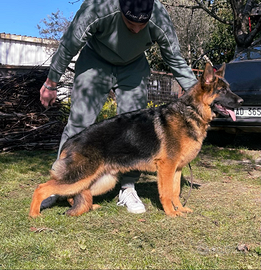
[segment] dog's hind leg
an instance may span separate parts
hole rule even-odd
[[[34,192],[30,208],[29,216],[34,217],[36,217],[40,215],[40,206],[43,200],[47,198],[51,195],[54,194],[53,190],[53,186],[54,186],[56,181],[55,180],[51,180],[47,182],[39,185],[38,186]]]
[[[91,210],[94,210],[100,207],[98,204],[93,205],[92,201],[92,196],[102,195],[103,194],[111,190],[115,187],[117,181],[117,177],[115,175],[107,174],[106,174],[94,181],[93,183],[88,190],[84,190],[80,193],[74,196],[74,198],[68,198],[68,201],[72,207],[72,208],[67,211],[66,214],[72,216],[78,216],[82,214]]]
[[[31,217],[35,217],[40,215],[40,206],[42,201],[50,196],[50,195],[55,194],[62,196],[72,197],[73,196],[80,193],[84,190],[87,190],[90,185],[93,178],[92,177],[88,177],[84,179],[83,179],[71,184],[62,184],[55,180],[51,180],[43,184],[38,185],[38,186],[34,192],[31,205],[29,214]],[[89,198],[87,201],[90,202]]]
[[[80,193],[74,196],[73,200],[69,200],[69,202],[72,206],[71,209],[70,209],[66,211],[66,215],[73,216],[80,216],[80,215],[93,209],[93,198],[91,193],[89,189],[85,189]]]
[[[177,209],[179,211],[186,213],[193,212],[190,208],[186,207],[183,207],[181,203],[179,198],[180,196],[180,190],[181,174],[182,170],[181,169],[177,169],[174,175],[173,182],[173,194],[172,201],[175,209]]]
[[[74,197],[70,197],[68,198],[67,199],[68,203],[72,206],[74,205],[75,201]],[[96,204],[92,204],[92,208],[89,210],[95,210],[101,207],[100,205]]]

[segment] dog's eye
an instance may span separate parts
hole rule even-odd
[[[217,90],[217,93],[220,94],[226,94],[227,90],[226,88],[221,88]]]

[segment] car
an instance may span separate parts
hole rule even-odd
[[[230,118],[219,116],[211,122],[210,130],[222,130],[229,133],[247,132],[256,133],[261,133],[261,44],[259,44],[248,48],[238,54],[233,60],[226,64],[225,78],[230,85],[231,90],[243,99],[244,101],[243,105],[235,110],[236,120],[235,122]],[[215,69],[219,68],[214,66]]]

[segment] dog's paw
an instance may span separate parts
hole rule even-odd
[[[37,213],[36,211],[36,213],[30,212],[29,215],[30,218],[36,218],[41,216],[40,212]]]
[[[178,210],[184,213],[192,213],[193,211],[193,210],[187,207],[180,207]]]
[[[167,213],[166,211],[166,215],[170,216],[171,217],[183,216],[184,215],[181,211],[177,210],[173,211]]]
[[[70,208],[70,209],[64,212],[63,214],[69,216],[79,216],[84,213],[77,211],[74,209]]]
[[[100,208],[103,207],[97,204],[93,204],[92,206],[92,210],[95,210]]]

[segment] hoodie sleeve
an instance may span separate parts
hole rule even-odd
[[[96,18],[96,14],[92,10],[91,6],[88,3],[88,1],[85,1],[79,10],[76,14],[73,20],[63,35],[60,42],[59,46],[52,59],[48,76],[53,82],[58,82],[60,78],[65,71],[67,67],[70,63],[72,59],[86,43],[89,38],[95,33],[96,29],[96,23],[95,25]]]
[[[170,68],[173,75],[183,89],[187,90],[195,84],[197,80],[191,68],[187,64],[185,60],[181,55],[180,50],[178,38],[172,22],[167,12],[159,1],[155,1],[154,15],[151,19],[152,26],[154,39],[159,45],[162,57],[165,62]]]

